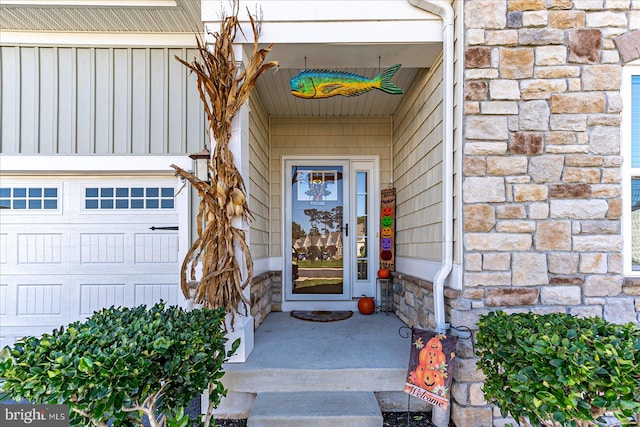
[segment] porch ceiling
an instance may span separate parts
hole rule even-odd
[[[267,72],[259,79],[256,89],[269,115],[284,117],[345,116],[386,116],[393,115],[407,92],[420,69],[430,68],[442,49],[441,43],[419,43],[411,44],[276,44],[266,60],[277,60],[281,68],[276,72]],[[293,96],[290,89],[290,79],[305,68],[305,61],[307,69],[321,69],[345,71],[365,76],[371,78],[393,64],[403,64],[391,80],[406,93],[402,95],[390,95],[375,89],[361,96],[350,97],[338,96],[320,99],[304,99]]]

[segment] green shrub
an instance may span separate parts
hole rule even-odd
[[[27,337],[19,340],[11,347],[5,347],[0,356],[0,389],[4,398],[23,399],[40,404],[69,404],[71,425],[87,425],[106,426],[107,420],[112,420],[114,426],[139,425],[143,415],[148,416],[151,425],[185,426],[189,420],[182,410],[208,386],[211,400],[215,406],[226,392],[220,382],[223,373],[220,367],[238,346],[237,341],[229,353],[225,353],[224,310],[201,309],[189,311],[159,303],[149,309],[145,306],[133,308],[111,308],[96,312],[83,322],[76,322],[39,338]]]
[[[611,411],[621,419],[627,418],[640,411],[640,332],[634,323],[623,325],[611,324],[600,318],[579,318],[566,314],[553,314],[539,315],[531,313],[506,314],[502,312],[493,312],[480,317],[476,348],[476,353],[480,358],[477,365],[486,375],[484,390],[486,400],[498,406],[504,415],[509,414],[522,423],[529,422],[533,425],[552,425],[553,421],[565,425],[576,425],[576,420],[592,421],[606,411]]]

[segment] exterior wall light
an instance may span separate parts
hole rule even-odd
[[[209,171],[209,165],[211,157],[210,151],[205,147],[200,152],[188,155],[193,161],[193,168],[195,176],[202,181],[206,182],[210,182]]]

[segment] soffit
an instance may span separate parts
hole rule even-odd
[[[121,5],[108,7],[102,5],[84,6],[71,6],[61,5],[45,6],[36,4],[18,5],[6,2],[0,6],[0,29],[8,31],[79,32],[113,32],[136,33],[202,33],[201,8],[201,0],[175,0],[175,6],[158,5],[154,6],[125,6]]]
[[[431,68],[442,50],[442,43],[423,44],[296,44],[275,44],[266,59],[279,61],[280,67],[277,72],[268,71],[259,78],[256,90],[263,103],[265,108],[270,115],[284,117],[343,116],[386,116],[393,115],[408,91],[419,70]],[[399,95],[391,95],[375,89],[361,95],[351,97],[337,96],[319,99],[304,99],[293,96],[290,87],[290,79],[305,69],[320,69],[349,72],[372,78],[393,64],[402,64],[400,68],[391,79],[394,84],[404,90],[405,94]]]
[[[269,71],[260,77],[256,90],[269,114],[273,116],[284,117],[302,117],[345,116],[353,117],[366,116],[388,116],[394,114],[402,99],[406,95],[390,95],[375,89],[361,95],[351,97],[337,96],[319,99],[304,99],[293,96],[290,89],[290,78],[296,75],[300,69],[281,69],[274,73]],[[401,68],[391,80],[396,84],[407,92],[418,71],[416,68]],[[350,68],[342,71],[345,71],[370,77],[377,75],[378,69]]]

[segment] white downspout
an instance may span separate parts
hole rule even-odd
[[[408,0],[412,5],[441,17],[443,21],[443,174],[442,201],[442,216],[443,220],[442,235],[442,252],[443,256],[441,265],[435,277],[433,287],[435,327],[437,332],[445,333],[451,326],[445,321],[444,298],[444,284],[451,272],[453,261],[453,154],[454,145],[453,130],[454,106],[454,11],[448,0]],[[434,406],[432,412],[432,423],[438,427],[445,427],[449,425],[450,410]]]
[[[444,284],[451,272],[453,261],[453,156],[454,143],[453,132],[454,104],[454,11],[448,0],[408,0],[411,4],[421,9],[440,16],[443,20],[443,171],[442,202],[442,216],[443,220],[442,235],[442,250],[443,256],[440,268],[436,274],[433,285],[434,306],[435,328],[437,332],[445,333],[451,325],[445,321],[444,298]]]

